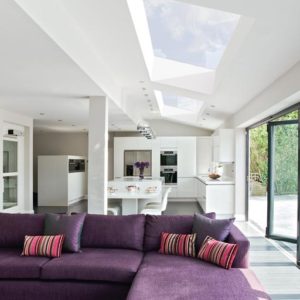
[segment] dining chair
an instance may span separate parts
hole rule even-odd
[[[161,202],[159,203],[150,203],[146,204],[144,209],[141,212],[141,214],[161,215],[166,209],[168,201],[168,196],[171,190],[170,186],[169,188],[167,188],[165,192]]]

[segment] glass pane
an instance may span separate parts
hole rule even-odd
[[[152,174],[152,168],[151,163],[152,151],[150,150],[125,150],[124,153],[124,176],[139,176],[140,172],[138,168],[133,165],[137,162],[147,162],[149,163],[149,167],[144,168],[144,176],[151,176]]]
[[[3,203],[3,208],[5,209],[13,207],[17,205],[18,193],[18,180],[17,176],[10,176],[8,177],[4,177],[4,184]]]
[[[292,238],[297,238],[297,208],[298,186],[298,124],[286,124],[284,125],[274,126],[273,145],[274,145],[273,154],[273,179],[272,186],[274,193],[274,197],[273,201],[274,205],[273,212],[273,223],[272,234]]]
[[[18,160],[18,143],[15,141],[10,141],[4,140],[3,145],[3,173],[8,173],[15,172],[19,171],[16,169],[18,168],[17,164]]]
[[[261,230],[265,231],[267,224],[267,189],[268,167],[268,135],[266,123],[261,126],[254,128],[249,131],[250,137],[250,151],[249,174],[249,212],[248,216],[250,221],[256,224]]]

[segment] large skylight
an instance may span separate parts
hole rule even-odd
[[[216,81],[218,71],[227,66],[232,56],[230,56],[240,40],[242,36],[241,32],[246,30],[245,21],[245,17],[228,12],[208,8],[178,0],[127,0],[129,9],[140,45],[148,72],[151,80],[166,85],[202,93],[208,95],[213,93]]]
[[[155,56],[210,69],[216,69],[233,34],[239,22],[240,16],[235,14],[172,0],[144,0],[145,7],[150,33],[154,54]]]

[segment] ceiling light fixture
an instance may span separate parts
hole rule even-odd
[[[58,122],[62,122],[64,120],[59,119]]]
[[[148,123],[142,122],[144,123],[139,123],[137,126],[137,130],[145,137],[148,139],[155,139],[155,135],[153,130],[151,128]]]
[[[42,116],[44,116],[46,114],[44,113],[38,113]]]
[[[211,108],[215,108],[215,105],[210,105]]]

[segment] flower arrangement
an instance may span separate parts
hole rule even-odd
[[[144,168],[148,168],[150,164],[149,163],[149,162],[138,161],[134,163],[134,166],[139,169],[140,173],[139,175],[140,179],[143,179],[144,177]]]

